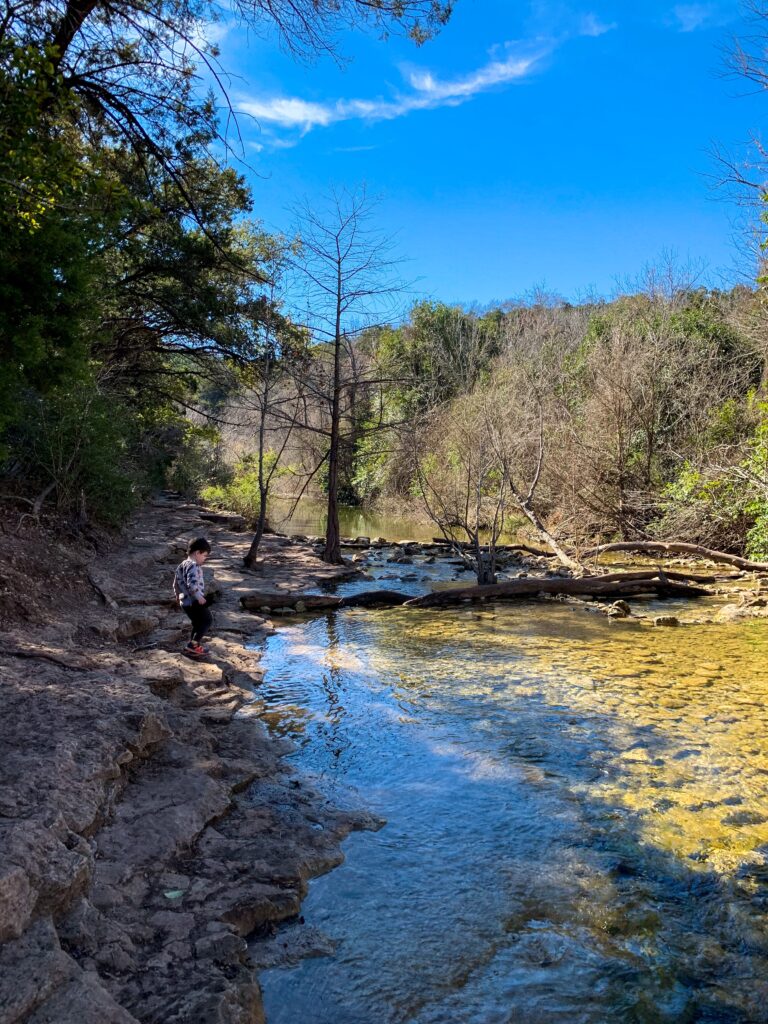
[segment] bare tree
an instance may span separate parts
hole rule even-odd
[[[497,449],[488,431],[484,403],[474,394],[464,396],[426,416],[426,426],[420,426],[418,443],[412,446],[413,471],[427,513],[457,554],[476,574],[478,586],[496,583],[497,545],[504,528],[509,494],[508,483]]]
[[[540,489],[543,479],[556,395],[562,389],[565,363],[577,342],[582,317],[568,317],[562,301],[544,301],[538,293],[531,301],[508,311],[490,351],[501,349],[500,355],[489,364],[487,351],[482,360],[488,371],[471,391],[430,414],[422,442],[426,447],[415,474],[428,513],[449,541],[470,552],[479,583],[491,582],[500,532],[513,514],[522,515],[563,564],[576,571],[581,567],[567,552],[547,524]],[[469,353],[478,351],[467,333]]]
[[[341,564],[339,516],[339,476],[344,447],[352,445],[355,429],[354,407],[359,389],[376,386],[381,380],[361,374],[356,345],[362,333],[390,318],[403,283],[394,275],[400,261],[393,256],[392,242],[372,225],[377,202],[362,187],[356,192],[332,191],[321,211],[307,202],[296,209],[300,244],[294,264],[304,294],[305,324],[316,345],[325,347],[328,355],[328,374],[326,379],[319,375],[305,381],[306,393],[327,409],[327,422],[313,425],[306,416],[302,425],[325,436],[328,443],[321,462],[327,466],[327,488],[328,496],[326,538],[322,559],[333,564]],[[342,429],[346,411],[349,430]],[[313,369],[322,369],[322,362],[316,361]]]
[[[553,415],[553,440],[562,455],[549,464],[550,488],[559,492],[561,506],[571,505],[574,530],[586,536],[605,529],[622,540],[649,539],[664,497],[662,481],[674,480],[687,458],[698,458],[698,447],[711,445],[707,433],[717,409],[732,395],[747,391],[756,369],[756,358],[729,324],[718,298],[697,287],[689,268],[678,269],[668,261],[649,269],[609,306],[596,310],[586,333],[570,360],[565,386],[556,389],[557,405]]]
[[[296,363],[305,359],[302,335],[278,313],[286,251],[279,241],[268,260],[269,282],[264,296],[266,312],[255,323],[257,334],[250,357],[240,372],[243,385],[240,400],[249,410],[255,413],[257,475],[259,495],[259,512],[254,534],[248,551],[243,562],[248,568],[255,562],[267,519],[267,510],[270,488],[290,440],[303,399],[300,375],[295,372]],[[276,445],[270,444],[270,437],[277,434],[279,438]]]
[[[497,460],[510,503],[527,519],[538,535],[550,548],[561,563],[572,570],[580,570],[580,564],[565,551],[552,530],[548,528],[537,504],[536,497],[542,478],[547,451],[547,406],[551,405],[555,384],[553,372],[561,362],[549,358],[545,347],[528,353],[528,359],[520,349],[515,360],[511,362],[509,350],[506,355],[506,363],[498,367],[490,382],[480,393],[485,432]]]
[[[743,280],[751,282],[757,276],[764,278],[766,273],[765,240],[765,199],[768,180],[768,153],[765,140],[754,130],[735,152],[720,143],[713,144],[711,154],[716,168],[711,180],[722,197],[735,203],[741,209],[734,223],[734,241],[738,256],[738,267]],[[768,0],[740,0],[744,18],[738,32],[724,52],[724,76],[736,82],[747,95],[768,91]]]

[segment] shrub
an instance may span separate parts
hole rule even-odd
[[[167,486],[186,495],[197,496],[204,489],[210,489],[210,481],[220,481],[224,473],[220,464],[218,449],[219,433],[210,425],[201,426],[192,424],[185,420],[179,431],[174,447],[174,454],[165,472],[165,482]]]
[[[259,517],[260,505],[260,496],[258,466],[258,456],[249,454],[238,461],[231,477],[228,481],[206,487],[200,491],[201,499],[212,506],[234,511],[244,516],[249,523],[255,524]],[[273,452],[267,452],[264,461],[264,476],[268,474],[278,456]],[[273,478],[289,474],[290,468],[281,466],[275,471]]]
[[[136,464],[133,454],[137,441],[136,419],[114,397],[103,394],[94,380],[84,379],[68,390],[56,389],[44,398],[33,394],[25,396],[19,420],[9,437],[10,457],[20,469],[25,488],[31,494],[52,500],[59,514],[93,519],[107,525],[119,525],[144,497],[150,485],[146,472]]]

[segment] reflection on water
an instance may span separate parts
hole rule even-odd
[[[362,536],[373,538],[382,536],[391,541],[406,540],[410,539],[425,542],[431,541],[439,531],[433,523],[406,516],[394,516],[354,506],[340,505],[339,510],[340,534],[343,538]],[[271,525],[282,532],[315,535],[324,535],[327,519],[327,508],[324,502],[302,498],[292,516],[293,502],[286,499],[275,498],[270,500],[269,517]],[[511,535],[502,535],[500,541],[513,543],[516,538]]]
[[[268,641],[262,695],[273,726],[298,740],[297,765],[339,804],[360,803],[389,820],[382,832],[357,834],[346,843],[346,864],[313,884],[303,916],[338,942],[335,955],[262,975],[269,1024],[568,1022],[768,1022],[768,632],[764,623],[655,629],[590,615],[567,605],[489,606],[448,611],[354,610],[288,626]]]
[[[430,541],[436,532],[434,525],[406,517],[394,518],[357,507],[341,505],[339,509],[340,530],[343,537],[367,536],[371,538],[383,536],[390,540],[412,539],[422,541]],[[319,535],[325,533],[327,506],[323,502],[302,499],[293,515],[288,519],[293,503],[284,499],[271,499],[269,509],[270,522],[275,528],[288,533]]]

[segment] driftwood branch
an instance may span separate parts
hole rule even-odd
[[[24,503],[32,507],[34,506],[34,501],[21,495],[5,494],[0,494],[0,501],[7,501]]]
[[[696,544],[672,541],[666,542],[658,541],[647,541],[645,542],[617,542],[600,545],[582,553],[582,559],[594,558],[606,552],[623,551],[630,551],[642,553],[682,554],[691,555],[717,562],[729,564],[743,570],[752,571],[768,571],[768,563],[752,561],[739,556],[715,550]]]
[[[537,557],[556,558],[557,556],[553,551],[549,550],[538,549],[526,544],[496,544],[495,549],[499,553],[510,552],[523,552]],[[452,542],[447,541],[442,537],[433,537],[432,541],[434,545],[446,546],[452,544]],[[470,546],[465,542],[457,542],[458,546],[463,547]],[[483,551],[489,546],[488,545],[484,544],[480,546]]]
[[[114,611],[118,611],[119,607],[117,603],[111,595],[105,591],[96,579],[89,573],[87,578],[91,586],[104,603]]]

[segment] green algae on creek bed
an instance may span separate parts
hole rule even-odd
[[[768,1021],[768,872],[765,853],[768,842],[768,626],[761,622],[661,630],[590,616],[567,605],[500,605],[438,613],[405,611],[343,613],[289,627],[268,642],[263,697],[277,728],[299,739],[298,767],[313,774],[334,801],[354,797],[390,821],[382,833],[352,838],[346,865],[314,885],[303,913],[341,943],[335,957],[264,975],[269,1024],[301,1020],[357,1024],[373,1021],[455,1022]]]

